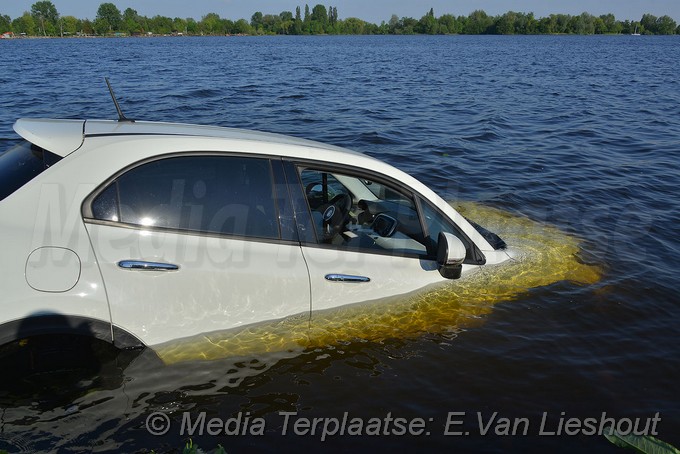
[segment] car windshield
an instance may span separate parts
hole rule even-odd
[[[62,158],[27,141],[22,141],[0,155],[0,200],[3,200]]]

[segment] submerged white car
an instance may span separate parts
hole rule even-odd
[[[0,155],[0,289],[0,346],[41,335],[68,334],[93,336],[121,348],[159,345],[177,339],[303,314],[313,322],[315,311],[404,294],[465,275],[470,269],[508,261],[511,255],[499,237],[468,221],[418,180],[387,164],[357,152],[285,136],[226,128],[135,121],[19,119],[13,129],[25,140]]]

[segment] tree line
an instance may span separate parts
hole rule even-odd
[[[100,3],[95,20],[77,18],[73,16],[61,16],[52,1],[42,0],[33,4],[30,11],[14,19],[0,13],[0,33],[7,32],[29,36],[128,35],[154,34],[159,35],[179,34],[192,35],[307,35],[330,34],[356,35],[361,34],[405,35],[420,34],[494,34],[499,35],[522,34],[629,34],[634,33],[667,35],[680,34],[680,28],[672,18],[666,15],[659,17],[645,13],[639,21],[617,20],[613,14],[595,16],[585,12],[579,15],[553,14],[546,17],[537,18],[531,13],[509,11],[501,15],[491,16],[482,10],[477,10],[466,16],[447,14],[436,17],[432,8],[419,19],[394,16],[378,25],[354,17],[339,19],[337,7],[318,4],[310,9],[308,5],[278,14],[265,14],[256,11],[249,20],[244,19],[232,20],[220,17],[217,13],[208,13],[200,19],[157,16],[150,17],[139,15],[136,10],[127,7],[122,13],[114,3]]]

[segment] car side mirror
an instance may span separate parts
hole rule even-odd
[[[462,265],[466,255],[466,248],[460,239],[451,233],[444,232],[440,232],[438,238],[437,261],[440,273],[444,278],[451,279],[456,279],[460,278],[462,271]]]

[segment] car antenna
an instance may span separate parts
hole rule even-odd
[[[120,122],[134,122],[134,120],[126,118],[122,111],[122,110],[115,96],[114,92],[110,83],[108,77],[104,77],[116,109],[119,117],[118,120]]]

